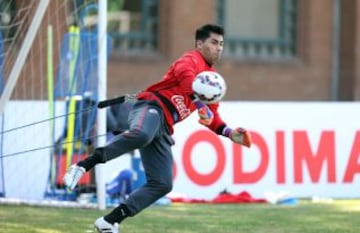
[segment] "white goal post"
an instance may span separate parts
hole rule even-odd
[[[98,75],[99,79],[98,86],[98,97],[100,101],[106,99],[107,75],[107,51],[106,53],[107,45],[107,0],[99,0],[98,23],[98,46],[99,50],[98,69]],[[97,165],[95,169],[96,173],[98,204],[99,208],[103,210],[106,208],[105,195],[105,182],[103,174],[104,173],[104,169],[103,165]],[[105,109],[98,110],[98,133],[102,135],[106,133],[106,113]],[[98,137],[98,145],[101,146],[105,144],[105,137]]]

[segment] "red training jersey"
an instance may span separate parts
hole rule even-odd
[[[192,89],[192,83],[197,74],[204,71],[214,71],[216,70],[207,63],[199,51],[195,50],[186,53],[174,62],[160,81],[150,86],[138,94],[138,99],[151,100],[156,100],[163,109],[167,123],[172,135],[173,131],[173,125],[187,118],[190,114],[196,110],[196,107],[193,103],[191,97],[194,93]],[[208,105],[214,115],[214,119],[211,125],[206,126],[217,134],[220,134],[225,125],[224,121],[219,117],[218,110],[219,103],[209,104]],[[171,108],[176,110],[178,119],[174,120],[172,113],[168,106],[164,102],[163,98],[161,99],[153,93],[157,93],[166,99],[167,103],[172,105]]]

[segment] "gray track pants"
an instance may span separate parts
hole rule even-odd
[[[125,153],[130,152],[136,149],[140,149],[141,159],[145,172],[147,181],[145,185],[134,191],[125,202],[126,205],[130,211],[132,217],[172,190],[172,176],[173,160],[171,147],[175,143],[169,134],[164,117],[162,109],[155,103],[151,101],[138,100],[134,105],[128,116],[129,126],[129,130],[114,137],[112,141],[103,148],[103,161],[105,162],[115,158]]]

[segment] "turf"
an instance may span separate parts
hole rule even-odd
[[[170,206],[153,206],[140,213],[136,217],[125,220],[121,226],[121,233],[211,233],[215,232],[224,233],[336,233],[360,233],[360,200],[339,200],[331,203],[316,204],[304,201],[292,206],[263,204],[216,205],[200,204],[174,204]],[[80,209],[1,205],[0,210],[0,232],[7,233],[23,232],[28,233],[79,233],[92,232],[92,223],[98,217],[110,211],[102,211],[94,209]]]

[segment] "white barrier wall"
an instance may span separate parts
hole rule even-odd
[[[264,197],[265,192],[289,191],[295,197],[317,196],[339,198],[360,197],[360,107],[360,103],[298,102],[223,102],[219,110],[223,119],[232,127],[241,126],[251,130],[254,142],[252,148],[248,149],[232,143],[229,139],[214,134],[203,126],[198,125],[196,113],[189,119],[176,125],[174,137],[176,144],[173,148],[175,165],[174,192],[180,193],[192,198],[211,199],[225,189],[233,193],[247,191],[256,197]],[[49,171],[49,149],[37,151],[3,158],[4,166],[4,177],[6,196],[36,199],[42,199]],[[4,154],[20,152],[52,144],[49,135],[49,123],[31,126],[16,137],[16,131],[4,134]],[[5,115],[5,129],[30,124],[46,118],[48,109],[47,102],[29,102],[8,104],[9,113]],[[127,163],[114,161],[114,165],[107,169],[108,180],[122,168],[118,164],[129,164],[127,156],[123,156]],[[17,111],[27,109],[27,114],[18,114]],[[62,125],[58,124],[57,133],[62,132]],[[59,105],[58,114],[63,111]]]
[[[37,199],[42,199],[44,194],[49,176],[51,148],[53,142],[50,131],[50,122],[47,120],[51,118],[49,114],[48,105],[47,101],[11,101],[6,106],[5,112],[0,119],[3,124],[1,138],[1,153],[3,165],[3,171],[0,171],[0,177],[4,175],[3,179],[5,190],[2,190],[6,197],[16,198]],[[63,133],[65,118],[54,119],[55,128],[55,137],[56,139]],[[57,116],[64,115],[65,102],[59,102],[55,105]]]
[[[176,126],[175,135],[176,144],[173,149],[176,166],[176,175],[174,181],[174,192],[178,192],[194,198],[212,198],[225,189],[233,193],[247,191],[256,197],[264,197],[264,192],[274,192],[287,191],[297,197],[308,197],[315,196],[341,198],[360,197],[360,103],[351,103],[275,102],[227,102],[222,104],[219,110],[224,120],[232,127],[241,126],[251,130],[253,138],[253,146],[248,149],[232,143],[226,138],[216,136],[205,128],[197,123],[197,118],[194,114],[190,120],[183,122]]]

